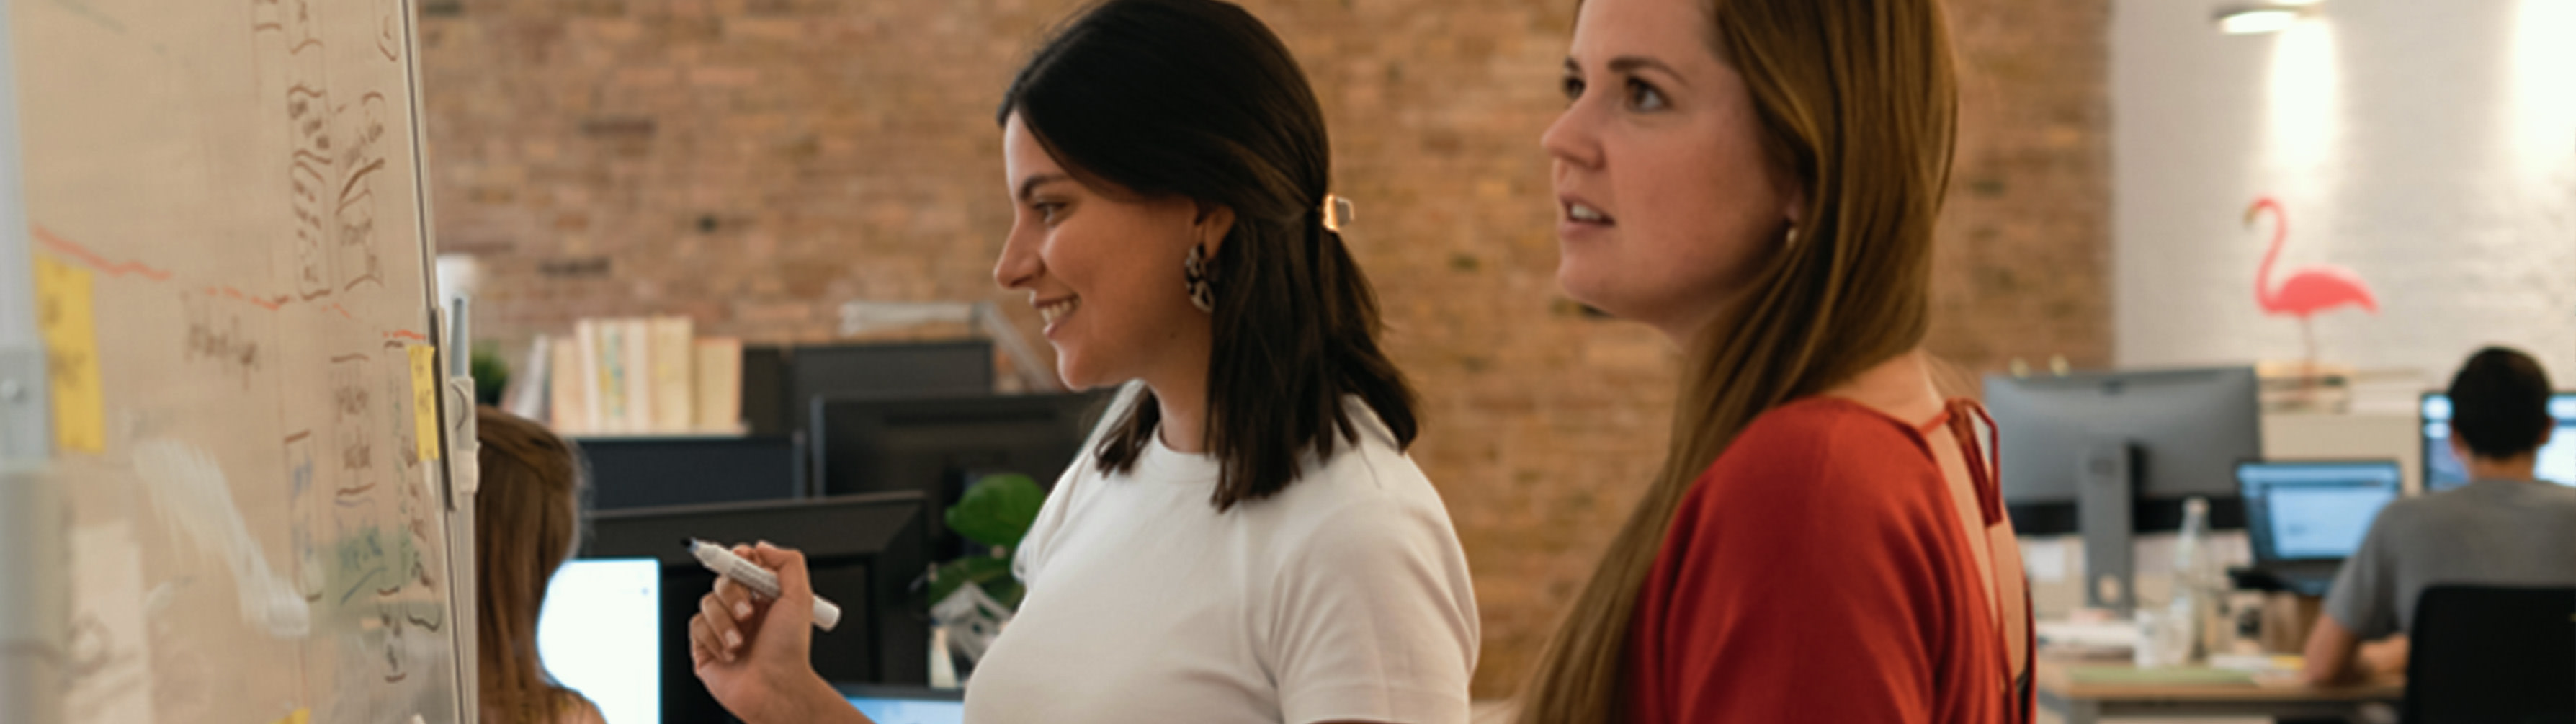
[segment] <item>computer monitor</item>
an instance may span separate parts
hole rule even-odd
[[[788,366],[791,410],[805,410],[819,398],[991,396],[995,386],[995,353],[990,340],[975,340],[799,346],[790,348]]]
[[[651,558],[595,558],[566,561],[551,578],[538,623],[536,644],[545,669],[560,684],[577,692],[597,706],[606,722],[661,722],[661,686],[659,662],[662,640],[659,562]]]
[[[593,508],[601,510],[794,498],[804,495],[803,458],[794,442],[786,436],[758,436],[750,437],[688,437],[584,438],[576,442],[588,464]]]
[[[2250,546],[2258,564],[2299,561],[2340,561],[2355,552],[2381,508],[2401,495],[2403,475],[2395,460],[2361,461],[2300,461],[2244,462],[2237,466],[2236,475],[2249,519]]]
[[[2216,528],[2241,528],[2245,519],[2232,474],[2236,462],[2261,457],[2258,379],[2249,366],[2093,373],[2040,377],[1986,376],[1985,403],[1996,422],[2003,494],[2017,531],[2038,534],[2084,533],[2089,584],[2085,587],[2089,604],[2125,613],[2135,604],[2131,581],[2133,532],[2178,529],[2184,500],[2195,496],[2210,500],[2210,524]]]
[[[947,534],[940,512],[957,501],[972,477],[1009,471],[1028,475],[1043,487],[1051,486],[1078,454],[1098,413],[1114,389],[1084,393],[920,398],[821,398],[813,408],[814,467],[821,494],[836,495],[891,491],[920,491],[934,506],[930,529],[936,552],[956,552],[968,544]]]
[[[699,611],[699,599],[713,587],[714,579],[681,544],[692,537],[733,544],[763,540],[804,552],[815,592],[839,604],[844,614],[836,631],[814,633],[810,655],[815,671],[829,681],[924,685],[928,681],[929,641],[927,616],[915,611],[911,586],[928,568],[924,501],[917,491],[820,498],[598,511],[590,517],[591,535],[582,552],[585,557],[652,557],[660,562],[662,639],[673,644],[664,647],[660,658],[664,716],[669,721],[722,721],[726,714],[695,677],[687,646],[687,620]]]
[[[904,342],[746,347],[744,351],[743,415],[752,434],[797,437],[804,434],[811,402],[816,397],[956,396],[993,394],[995,383],[994,349],[990,340],[971,339],[933,342]]]
[[[919,687],[842,684],[835,687],[854,708],[877,724],[964,724],[963,690]]]
[[[2465,464],[2454,453],[2450,442],[2453,405],[2445,393],[2429,393],[2424,395],[2419,406],[2423,449],[2422,477],[2426,492],[2438,492],[2465,485],[2468,481]],[[2551,397],[2548,408],[2557,422],[2550,441],[2539,450],[2535,477],[2565,485],[2576,486],[2576,392],[2560,392]]]

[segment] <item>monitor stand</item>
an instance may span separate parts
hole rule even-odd
[[[2078,462],[2078,518],[2085,551],[2086,601],[2089,606],[2107,610],[2124,619],[2132,614],[2136,603],[2133,572],[2134,510],[2136,450],[2126,442],[2098,442],[2088,447]]]

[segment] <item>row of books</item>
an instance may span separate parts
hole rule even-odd
[[[679,316],[580,319],[568,335],[538,335],[504,405],[513,413],[546,422],[562,435],[740,434],[741,428],[742,341],[734,337],[696,337],[691,319]]]

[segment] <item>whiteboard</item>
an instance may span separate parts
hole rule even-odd
[[[470,722],[472,607],[455,605],[470,584],[450,574],[456,516],[439,416],[442,387],[427,274],[427,236],[410,7],[400,0],[0,0],[15,143],[0,143],[0,180],[17,179],[0,236],[0,317],[0,355],[23,343],[29,316],[43,347],[42,463],[17,454],[4,493],[29,502],[0,509],[0,540],[59,549],[60,559],[0,554],[0,578],[58,583],[0,588],[0,637],[20,670],[49,659],[60,684],[43,703],[0,703],[0,719],[28,713],[68,722]]]

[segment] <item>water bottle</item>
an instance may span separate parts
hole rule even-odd
[[[2184,502],[2184,518],[2174,555],[2172,596],[2166,616],[2171,622],[2169,648],[2161,658],[2176,664],[2187,664],[2204,660],[2203,633],[2214,605],[2210,571],[2210,559],[2214,558],[2208,544],[2208,502],[2202,497],[2191,497]]]

